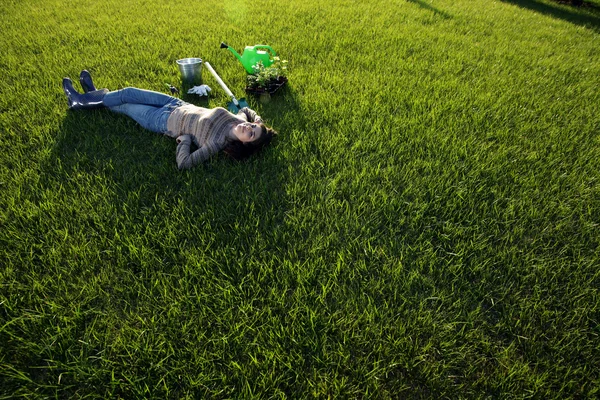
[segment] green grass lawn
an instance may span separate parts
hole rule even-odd
[[[580,9],[549,0],[399,0],[115,1],[4,0],[0,8],[0,398],[243,398],[595,398],[600,392],[600,0]],[[230,53],[218,47],[222,40],[238,50],[249,44],[271,44],[289,64],[289,84],[266,104],[249,97],[251,105],[279,134],[272,146],[247,162],[236,163],[221,155],[190,171],[177,171],[174,141],[143,130],[133,120],[106,111],[68,112],[60,80],[88,68],[99,86],[114,89],[131,86],[166,92],[165,83],[180,84],[175,59],[198,56],[210,62],[239,97],[244,93],[245,71]],[[228,98],[205,69],[203,79],[213,90],[209,100],[183,95],[184,99],[206,107],[224,106]]]

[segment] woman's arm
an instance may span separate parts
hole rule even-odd
[[[263,123],[262,118],[253,110],[247,107],[243,107],[238,113],[238,115],[240,114],[244,114],[249,122]]]
[[[178,145],[176,151],[176,157],[177,165],[180,170],[185,169],[189,169],[207,160],[212,155],[217,153],[219,150],[216,146],[208,145],[202,146],[190,154],[190,147],[192,143],[192,135],[182,135],[177,138]]]

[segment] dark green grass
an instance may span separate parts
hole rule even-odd
[[[598,396],[600,355],[599,243],[600,233],[600,45],[598,8],[574,8],[551,1],[338,1],[334,2],[280,1],[61,2],[3,1],[0,52],[0,397],[201,398],[591,398]],[[198,55],[211,63],[238,96],[243,92],[245,73],[230,53],[218,49],[221,40],[240,50],[247,44],[270,43],[290,65],[289,85],[268,103],[249,102],[280,134],[273,146],[248,162],[235,163],[221,156],[191,171],[176,170],[174,141],[144,131],[131,120],[105,111],[68,112],[59,81],[87,67],[99,85],[113,89],[130,85],[165,92],[165,82],[179,83],[175,59]],[[209,101],[183,96],[203,107],[224,105],[226,97],[205,70],[204,79],[214,90]]]

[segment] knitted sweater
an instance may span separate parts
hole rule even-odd
[[[176,154],[178,169],[188,169],[206,160],[211,156],[224,149],[231,141],[230,134],[235,126],[244,122],[262,122],[259,116],[252,110],[246,107],[241,110],[235,115],[221,107],[210,109],[195,106],[191,104],[185,104],[175,109],[169,117],[167,123],[167,135],[176,138],[180,137],[180,142],[177,147]],[[199,148],[193,152],[190,152],[192,141]]]

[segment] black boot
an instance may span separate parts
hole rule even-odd
[[[108,93],[108,89],[97,90],[82,94],[81,94],[74,89],[71,79],[67,77],[63,79],[63,89],[67,97],[69,108],[73,110],[84,109],[95,109],[104,107],[103,100],[105,94]]]
[[[92,80],[91,74],[86,70],[82,70],[84,71],[81,71],[79,80],[84,91],[84,93],[92,92],[97,90]]]

